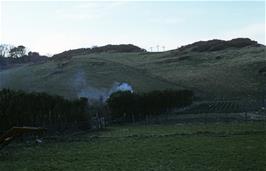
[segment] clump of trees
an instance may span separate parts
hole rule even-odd
[[[10,57],[14,58],[18,58],[24,56],[26,54],[26,50],[25,46],[21,45],[20,46],[11,48],[9,52],[10,56]]]
[[[48,60],[48,58],[49,57],[40,55],[38,52],[31,52],[31,51],[27,53],[26,47],[22,45],[16,47],[11,45],[3,44],[1,44],[0,47],[0,69],[5,69],[14,66],[15,64],[32,63],[36,63],[43,62]]]
[[[67,123],[76,123],[86,121],[89,119],[87,108],[87,99],[67,100],[59,96],[55,96],[49,95],[45,93],[35,93],[37,92],[30,93],[26,93],[23,91],[15,91],[7,89],[0,90],[0,132],[14,126],[37,126],[58,125],[63,125]]]
[[[56,95],[49,95],[45,93],[36,93],[38,92],[27,93],[23,91],[16,91],[8,89],[2,89],[0,92],[0,132],[8,129],[14,126],[30,126],[47,127],[52,131],[62,130],[62,128],[68,128],[68,124],[76,128],[80,126],[84,127],[86,123],[86,129],[90,126],[89,124],[92,119],[92,116],[102,117],[103,116],[111,120],[115,120],[122,117],[124,121],[135,121],[144,119],[147,116],[151,117],[157,115],[167,113],[173,109],[186,106],[192,104],[193,92],[188,90],[174,91],[175,90],[155,91],[139,94],[128,91],[122,91],[113,93],[108,99],[106,104],[88,102],[88,98],[82,98],[74,100],[68,100]]]
[[[181,90],[177,91],[173,90],[166,90],[164,91],[154,91],[146,93],[139,94],[135,93],[131,93],[130,91],[118,92],[112,94],[107,101],[108,107],[109,107],[112,118],[119,118],[123,117],[130,121],[140,120],[146,117],[146,115],[157,115],[167,113],[171,110],[177,108],[183,107],[191,104],[193,99],[193,92],[189,90]]]
[[[0,57],[5,57],[18,58],[23,56],[26,55],[26,47],[22,45],[16,46],[18,47],[6,44],[1,44],[0,47]]]

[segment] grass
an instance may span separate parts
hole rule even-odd
[[[188,88],[194,90],[197,95],[207,97],[213,96],[231,98],[236,97],[259,96],[265,89],[266,80],[264,74],[259,74],[259,70],[266,66],[265,53],[265,47],[249,47],[240,49],[230,49],[219,51],[198,53],[198,52],[179,53],[175,51],[171,51],[160,53],[99,53],[80,56],[76,56],[67,61],[62,61],[63,65],[58,64],[58,62],[52,61],[42,64],[28,65],[7,70],[0,71],[0,87],[16,89],[23,89],[29,91],[44,91],[52,94],[56,94],[71,98],[77,97],[80,90],[88,87],[92,87],[101,90],[109,90],[115,82],[127,82],[132,85],[135,91],[139,92],[155,90]],[[78,73],[84,73],[82,79],[77,79]]]
[[[0,170],[10,171],[11,170],[42,170],[46,171],[53,170],[118,170],[160,170],[164,171],[171,170],[236,170],[242,171],[249,170],[265,170],[266,166],[266,125],[262,122],[249,122],[245,123],[195,124],[147,125],[134,125],[114,126],[100,132],[94,132],[88,133],[84,132],[67,136],[63,136],[46,139],[42,145],[12,144],[1,153],[0,158]]]

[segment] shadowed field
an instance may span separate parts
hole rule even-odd
[[[44,138],[44,143],[39,145],[20,143],[14,143],[9,146],[0,153],[0,170],[69,170],[205,170],[237,170],[241,171],[250,170],[264,170],[266,167],[266,126],[264,122],[247,122],[243,123],[181,124],[153,125],[135,125],[115,126],[99,132],[92,132],[90,133],[82,132],[71,135],[56,137],[58,136]]]

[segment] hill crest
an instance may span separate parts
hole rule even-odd
[[[201,41],[195,42],[191,44],[180,47],[178,50],[182,51],[186,51],[201,52],[207,52],[223,50],[230,48],[241,48],[249,46],[258,47],[263,45],[257,43],[259,42],[255,41],[254,41],[248,38],[234,38],[236,39],[228,40],[229,41],[216,39],[205,41]]]
[[[56,54],[52,56],[53,59],[66,58],[74,56],[91,54],[92,53],[99,53],[104,52],[115,53],[132,52],[146,52],[146,50],[132,44],[126,44],[114,45],[108,44],[108,45],[97,47],[99,46],[97,46],[90,48],[81,48],[70,50],[65,51],[61,53]]]

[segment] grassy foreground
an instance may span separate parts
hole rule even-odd
[[[51,137],[46,139],[43,144],[39,145],[16,144],[14,143],[9,146],[0,153],[0,171],[27,170],[41,170],[45,171],[52,170],[115,170],[160,170],[164,171],[169,170],[243,170],[266,170],[266,123],[258,122],[250,123],[195,124],[153,125],[133,125],[117,126],[111,127],[104,131],[99,132],[74,134],[70,136]]]

